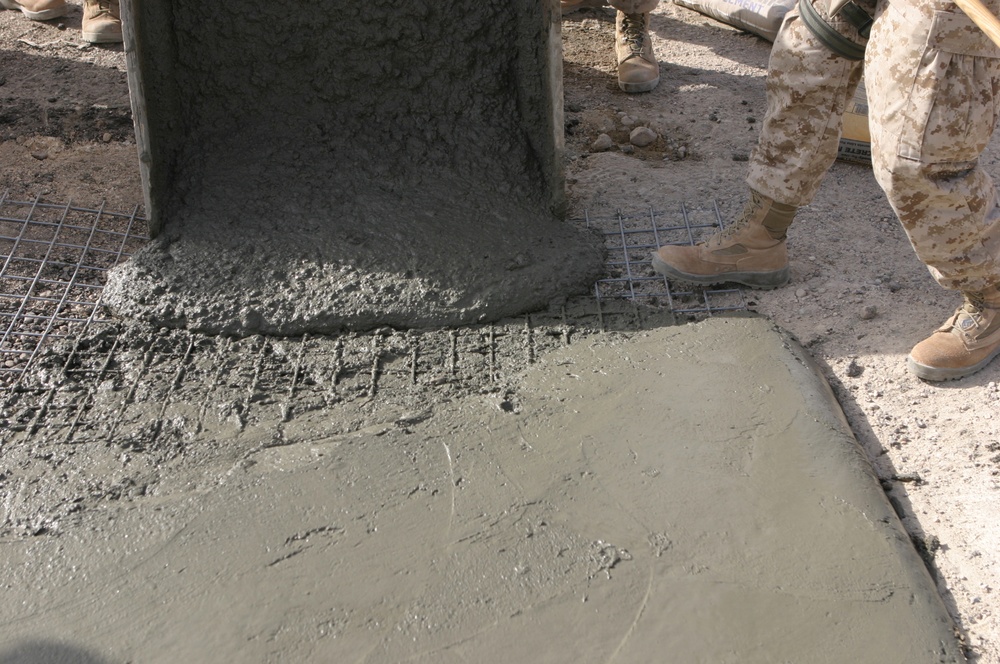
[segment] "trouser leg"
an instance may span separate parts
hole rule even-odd
[[[844,113],[862,76],[862,63],[839,56],[822,43],[804,23],[797,5],[786,17],[772,47],[766,84],[768,107],[757,145],[751,156],[747,182],[750,187],[777,201],[788,205],[801,206],[811,202],[824,175],[836,158]],[[859,44],[866,43],[852,24],[827,16],[828,0],[817,0],[813,6],[837,32]],[[872,0],[862,0],[857,4],[874,11]]]
[[[869,101],[874,171],[916,252],[942,286],[960,291],[983,291],[1000,282],[1000,206],[994,181],[977,163],[991,137],[1000,112],[1000,51],[954,6],[939,2],[937,11],[931,3],[914,8],[886,6],[875,23],[867,55]]]

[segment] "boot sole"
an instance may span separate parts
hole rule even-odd
[[[658,76],[656,79],[648,82],[636,83],[627,83],[619,80],[619,88],[626,93],[630,93],[649,92],[656,88],[660,80]]]
[[[116,35],[106,35],[99,33],[82,33],[82,39],[89,43],[95,44],[118,43],[123,43],[123,36],[120,32]]]
[[[100,22],[98,26],[90,25],[84,25],[81,31],[81,35],[84,41],[95,44],[118,43],[123,42],[123,34],[120,20],[116,21],[106,20]]]
[[[689,282],[700,285],[712,285],[732,282],[741,284],[755,289],[768,290],[786,285],[790,279],[790,268],[786,266],[778,270],[765,272],[733,272],[717,275],[699,275],[683,272],[674,268],[663,261],[654,253],[651,260],[654,271],[668,278],[676,280]]]
[[[907,369],[919,378],[928,381],[936,382],[961,379],[981,370],[1000,354],[1000,346],[995,351],[978,363],[969,367],[947,368],[935,367],[919,363],[909,355],[907,359]]]

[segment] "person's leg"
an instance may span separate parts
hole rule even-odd
[[[867,58],[874,172],[918,255],[941,286],[962,292],[966,303],[936,332],[913,348],[907,365],[918,376],[932,381],[959,378],[985,367],[1000,351],[1000,206],[994,181],[977,163],[992,136],[1000,111],[1000,50],[955,6],[938,2],[938,11],[931,3],[912,7],[887,7],[875,26]]]
[[[862,76],[861,60],[850,60],[833,52],[804,22],[797,6],[786,17],[772,47],[766,84],[768,107],[757,145],[751,157],[747,181],[751,191],[743,213],[732,225],[695,246],[669,245],[660,248],[652,257],[653,270],[670,278],[702,284],[734,282],[758,288],[783,286],[790,278],[785,237],[798,207],[812,201],[823,177],[836,158],[844,113]],[[863,47],[865,39],[853,24],[839,18],[830,18],[827,11],[828,0],[818,0],[812,6],[838,34]],[[874,11],[874,0],[858,0],[863,9]]]
[[[615,48],[618,66],[618,75],[619,87],[626,92],[645,92],[654,89],[659,81],[659,66],[654,53],[649,33],[650,14],[657,6],[660,0],[608,0],[617,11],[616,21]]]
[[[786,15],[770,55],[766,85],[768,108],[761,127],[758,143],[751,155],[747,183],[751,188],[782,204],[799,207],[809,204],[813,199],[825,174],[836,159],[845,111],[853,97],[863,73],[863,61],[848,59],[834,52],[816,36],[803,20],[798,5]],[[829,0],[817,0],[812,6],[838,32],[854,43],[864,46],[865,42],[851,23],[828,16]],[[874,12],[874,2],[869,2],[865,8]]]

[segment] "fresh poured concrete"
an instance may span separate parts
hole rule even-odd
[[[162,481],[179,489],[88,512],[58,536],[5,542],[0,615],[0,663],[26,662],[39,653],[69,653],[68,662],[680,662],[733,663],[964,662],[946,607],[851,434],[829,388],[801,348],[764,319],[741,316],[626,335],[595,335],[543,356],[528,370],[505,407],[478,393],[433,405],[421,415],[334,435],[334,413],[320,410],[287,423],[278,446],[265,445],[209,478],[179,477]],[[187,442],[188,447],[227,445],[203,433]],[[274,420],[254,433],[266,442],[282,424]]]
[[[387,0],[285,4],[251,1],[153,3],[124,0],[123,5],[130,82],[147,210],[156,240],[111,276],[104,302],[123,317],[211,333],[296,335],[380,326],[420,327],[483,322],[544,308],[551,300],[588,291],[603,268],[602,239],[560,220],[564,209],[562,81],[559,9],[555,1]]]

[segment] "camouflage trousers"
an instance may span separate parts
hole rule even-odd
[[[787,15],[772,50],[767,81],[768,109],[746,181],[750,186],[780,202],[800,206],[810,202],[837,154],[843,114],[864,72],[868,100],[874,174],[907,233],[914,250],[943,287],[972,292],[1000,283],[1000,201],[992,178],[979,166],[979,157],[989,142],[1000,113],[1000,50],[953,3],[942,0],[854,0],[875,16],[864,61],[851,61],[834,54],[807,29],[796,8]],[[837,32],[861,45],[866,41],[848,22],[828,19]],[[814,7],[825,17],[828,0],[816,0]],[[999,0],[986,0],[994,11]]]

